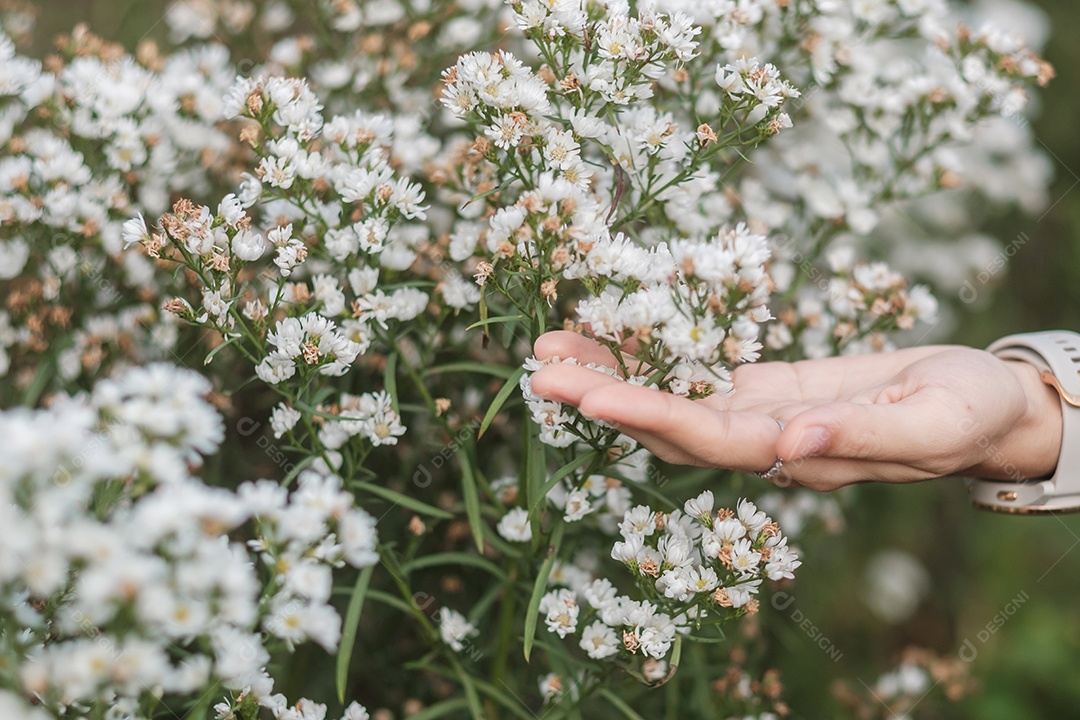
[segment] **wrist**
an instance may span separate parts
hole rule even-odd
[[[1061,451],[1063,431],[1063,416],[1061,400],[1056,391],[1042,380],[1039,369],[1024,361],[1006,360],[1005,363],[1017,378],[1025,400],[1023,413],[1009,432],[1010,444],[1009,455],[1015,457],[1016,471],[1013,477],[1003,476],[1003,479],[1013,479],[1017,480],[1047,478],[1054,474]]]
[[[967,483],[976,507],[1003,512],[1029,514],[1080,511],[1080,334],[1064,331],[1048,331],[1008,336],[997,341],[986,349],[1005,362],[1018,383],[1022,400],[1011,415],[1016,421],[1002,433],[1002,452],[999,458],[1006,458],[1013,463],[1012,473],[982,463],[971,471],[977,478]],[[988,392],[1002,392],[1001,388],[990,387]]]

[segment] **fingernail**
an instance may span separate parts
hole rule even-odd
[[[802,431],[796,444],[796,451],[793,453],[796,459],[819,456],[824,453],[828,446],[831,436],[830,430],[826,427],[822,426],[811,426],[806,428]]]

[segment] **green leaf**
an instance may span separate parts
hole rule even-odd
[[[488,409],[482,421],[477,436],[481,438],[499,411],[510,395],[518,386],[519,379],[524,375],[525,371],[524,366],[516,370],[507,380],[494,399]]]
[[[484,522],[481,513],[477,480],[467,446],[458,449],[457,453],[462,471],[462,488],[467,516],[477,550],[482,554],[484,546],[483,533]]]
[[[567,648],[557,636],[552,636],[554,641],[550,642],[541,637],[534,641],[534,647],[540,648],[549,654],[552,664],[559,663],[580,669],[584,669],[600,673],[604,672],[604,668],[600,663],[587,661],[576,657],[569,652]]]
[[[331,395],[335,393],[335,388],[330,385],[326,385],[318,390],[310,399],[310,404],[317,406],[321,404],[328,399]]]
[[[388,606],[393,607],[406,614],[411,614],[414,610],[407,603],[396,596],[379,590],[372,589],[367,592],[366,596],[374,601],[379,602]]]
[[[537,720],[537,716],[517,697],[508,694],[497,688],[493,684],[479,678],[471,678],[477,690],[493,699],[515,715],[525,720]],[[419,663],[407,663],[405,669],[411,669],[422,670],[429,673],[434,673],[450,679],[459,677],[455,674],[451,674],[447,669],[436,664],[426,665]],[[465,704],[464,700],[457,698],[460,703]],[[409,720],[419,716],[410,715]]]
[[[470,325],[466,328],[466,332],[476,328],[490,325],[518,321],[524,319],[524,315],[519,314],[515,315],[505,315],[482,319]]]
[[[676,634],[674,648],[669,663],[669,676],[674,674],[680,664],[682,648],[682,642],[683,638],[681,634]]]
[[[643,720],[642,716],[635,712],[623,699],[607,688],[603,688],[598,692],[604,698],[625,717],[631,720]]]
[[[405,564],[402,569],[407,573],[433,566],[452,565],[468,565],[484,570],[502,580],[507,578],[506,571],[490,560],[469,553],[459,552],[445,552],[422,556]]]
[[[204,365],[209,365],[217,354],[226,347],[241,339],[242,335],[238,334],[234,334],[225,341],[210,351],[204,359]]]
[[[22,405],[29,407],[33,407],[37,402],[40,396],[47,386],[49,382],[54,376],[55,365],[54,356],[50,356],[47,360],[38,364],[37,370],[31,382],[27,387],[23,396]]]
[[[486,300],[487,292],[487,287],[482,285],[480,299],[478,305],[480,320],[485,322],[488,317],[488,308]]]
[[[507,379],[514,375],[515,369],[499,365],[467,361],[462,361],[426,368],[423,372],[424,376],[443,373],[464,372],[470,372],[491,375]]]
[[[533,495],[533,489],[530,485],[529,510],[530,516],[541,508],[548,493],[559,482],[581,467],[595,459],[597,454],[594,450],[580,456],[558,469]]]
[[[518,325],[509,323],[504,323],[502,326],[502,332],[501,343],[503,347],[509,349],[515,336]]]
[[[469,706],[468,700],[461,698],[452,698],[427,707],[420,712],[409,716],[409,720],[432,720],[449,715],[457,710],[465,708]]]
[[[528,662],[533,646],[538,620],[539,606],[541,599],[545,592],[551,571],[558,554],[565,526],[561,521],[557,520],[554,530],[551,536],[548,552],[535,581],[526,614],[524,633],[524,658]]]
[[[635,491],[639,491],[656,499],[664,506],[671,508],[676,508],[681,507],[681,503],[673,499],[659,489],[655,482],[636,482],[629,480],[617,470],[613,469],[606,470],[611,476],[619,479],[631,485]]]
[[[295,477],[307,467],[313,463],[317,457],[316,455],[309,455],[298,462],[291,468],[281,482],[281,485],[285,487],[289,486]]]
[[[686,639],[698,644],[719,644],[727,642],[728,638],[724,636],[716,637],[712,637],[701,635],[688,635]]]
[[[338,651],[336,667],[336,680],[338,699],[340,703],[344,704],[347,679],[349,667],[355,643],[359,621],[365,597],[375,566],[368,566],[359,575],[350,598],[342,628],[342,634]]]
[[[488,588],[473,605],[467,615],[470,622],[477,625],[486,618],[495,601],[501,598],[506,590],[505,585],[494,583],[489,583]]]
[[[545,496],[539,493],[547,477],[546,446],[539,440],[538,427],[528,427],[525,431],[525,464],[524,471],[527,502],[530,508]],[[541,536],[541,513],[534,513],[530,511],[529,516],[530,525],[534,539],[533,546],[535,552],[538,548],[538,543]]]
[[[536,720],[536,715],[531,712],[518,698],[509,696],[490,683],[476,678],[475,683],[477,688],[483,693],[502,705],[512,713],[525,720]]]
[[[211,703],[220,700],[219,694],[220,690],[220,680],[215,680],[212,684],[201,697],[192,707],[185,716],[185,720],[205,720],[210,709]]]
[[[458,663],[455,663],[457,675],[462,684],[465,691],[467,701],[470,712],[475,720],[484,720],[485,716],[476,687],[473,680]]]
[[[453,519],[452,513],[386,488],[366,482],[353,482],[352,486],[361,489],[395,503],[429,516],[444,519]]]
[[[399,414],[396,372],[396,368],[399,354],[395,351],[388,354],[384,375],[385,390],[391,399],[391,406],[394,412]]]
[[[496,185],[490,189],[473,195],[462,207],[466,207],[471,203],[489,196],[502,190],[502,186]]]

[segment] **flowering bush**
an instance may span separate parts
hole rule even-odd
[[[739,392],[731,372],[740,364],[891,348],[890,333],[935,321],[936,299],[885,263],[897,214],[932,217],[931,194],[947,193],[957,205],[990,194],[990,172],[968,173],[970,157],[996,157],[1005,169],[1035,155],[1020,114],[1028,85],[1045,83],[1053,71],[1012,36],[989,28],[970,30],[936,1],[833,3],[769,0],[712,3],[345,1],[301,3],[202,0],[175,3],[167,17],[173,48],[143,42],[133,55],[79,27],[42,63],[15,49],[26,15],[8,11],[0,44],[0,273],[7,301],[0,315],[0,370],[6,378],[0,433],[10,447],[0,472],[1,709],[11,717],[368,718],[364,705],[430,718],[454,715],[611,712],[637,717],[627,698],[664,683],[710,697],[707,672],[678,673],[684,650],[703,668],[724,641],[723,625],[758,612],[766,585],[789,582],[801,562],[784,531],[749,499],[714,501],[728,487],[660,465],[619,430],[531,392],[532,341],[553,327],[585,333],[614,350],[615,367],[582,363],[621,380],[692,398]],[[836,524],[832,505],[764,500],[797,533],[811,515]],[[1047,178],[1035,168],[1031,184],[992,199],[1034,207]]]

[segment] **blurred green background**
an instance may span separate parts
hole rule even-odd
[[[950,479],[904,488],[863,486],[845,498],[847,527],[839,534],[819,538],[803,547],[805,562],[794,590],[792,604],[782,611],[763,604],[763,626],[775,637],[771,657],[760,659],[762,666],[778,666],[795,718],[850,718],[832,697],[832,685],[841,680],[858,691],[895,665],[903,648],[913,645],[928,647],[942,656],[965,659],[981,690],[953,704],[919,703],[911,717],[1000,719],[1080,717],[1080,516],[1016,517],[990,514],[970,509],[962,480]],[[1056,179],[1050,192],[1051,205],[1041,217],[994,217],[989,233],[1006,242],[1024,232],[1030,240],[1012,257],[1006,272],[996,275],[993,300],[967,309],[953,340],[981,347],[1006,333],[1056,328],[1080,329],[1080,90],[1080,5],[1066,0],[1036,0],[1050,20],[1051,34],[1045,53],[1058,76],[1041,95],[1041,111],[1032,126],[1039,142],[1054,161]],[[161,0],[46,0],[42,2],[33,55],[47,53],[51,38],[84,20],[98,34],[133,48],[141,38],[165,38]],[[891,624],[877,618],[866,606],[866,571],[874,555],[892,548],[915,556],[929,573],[929,589],[911,618]],[[840,654],[835,662],[798,623],[805,617]],[[995,628],[995,615],[1005,621]]]

